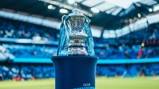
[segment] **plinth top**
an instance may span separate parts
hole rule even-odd
[[[51,58],[80,58],[78,57],[83,58],[99,58],[95,56],[54,56]]]

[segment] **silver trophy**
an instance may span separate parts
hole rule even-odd
[[[89,26],[90,20],[89,18],[88,18],[84,15],[76,8],[74,9],[73,9],[72,13],[71,13],[68,15],[64,15],[62,19],[62,22],[60,30],[60,38],[58,50],[58,56],[76,56],[80,55],[83,56],[85,55],[90,56],[94,56],[94,43],[91,30]]]

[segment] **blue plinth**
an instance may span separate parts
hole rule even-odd
[[[98,59],[97,57],[83,56],[55,56],[57,57],[52,57],[52,60],[55,66],[55,70],[56,74],[55,81],[56,84],[54,85],[56,86],[55,89],[95,89],[95,76],[96,72],[95,74],[97,59]]]

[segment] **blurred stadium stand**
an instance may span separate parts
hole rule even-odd
[[[144,0],[142,1],[138,0],[132,3],[128,6],[122,6],[117,3],[111,4],[115,0],[100,0],[102,1],[94,0],[94,4],[89,4],[91,0],[77,0],[78,3],[82,12],[88,16],[92,20],[91,25],[92,30],[94,38],[96,56],[100,57],[99,58],[97,69],[97,76],[105,76],[110,77],[119,76],[124,77],[147,76],[154,76],[159,75],[159,18],[159,13],[157,9],[159,2],[158,0]],[[11,79],[13,80],[45,78],[51,78],[55,76],[54,69],[52,66],[50,58],[57,55],[56,52],[58,44],[60,20],[63,14],[59,13],[58,10],[62,7],[59,7],[57,3],[65,5],[69,13],[72,7],[68,3],[63,0],[56,1],[44,0],[21,0],[19,3],[15,0],[2,0],[0,3],[0,80],[7,80]],[[92,8],[96,8],[100,10],[100,12],[95,14],[92,10]],[[103,6],[110,6],[106,7],[101,8]],[[52,13],[51,13],[49,8],[51,8]],[[57,9],[53,10],[53,7]]]

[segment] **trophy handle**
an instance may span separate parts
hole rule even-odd
[[[60,27],[60,36],[58,48],[57,53],[58,56],[60,56],[60,51],[61,53],[63,49],[64,50],[67,46],[68,40],[69,35],[68,37],[68,33],[67,29],[68,29],[66,21],[68,16],[66,15],[65,14],[62,18],[62,23]],[[62,52],[61,54],[63,54]]]
[[[88,35],[88,37],[86,41],[87,41],[86,46],[87,44],[86,48],[87,46],[88,52],[91,56],[93,56],[95,55],[94,48],[94,41],[92,35],[91,29],[88,25],[85,30],[87,35]]]
[[[65,29],[64,28],[63,22],[60,27],[60,38],[58,43],[59,45],[58,46],[57,55],[59,55],[59,52],[63,50],[61,49],[64,47],[61,47],[65,44],[64,43],[62,39],[65,39],[64,36],[61,35],[64,34],[65,30],[64,32]]]

